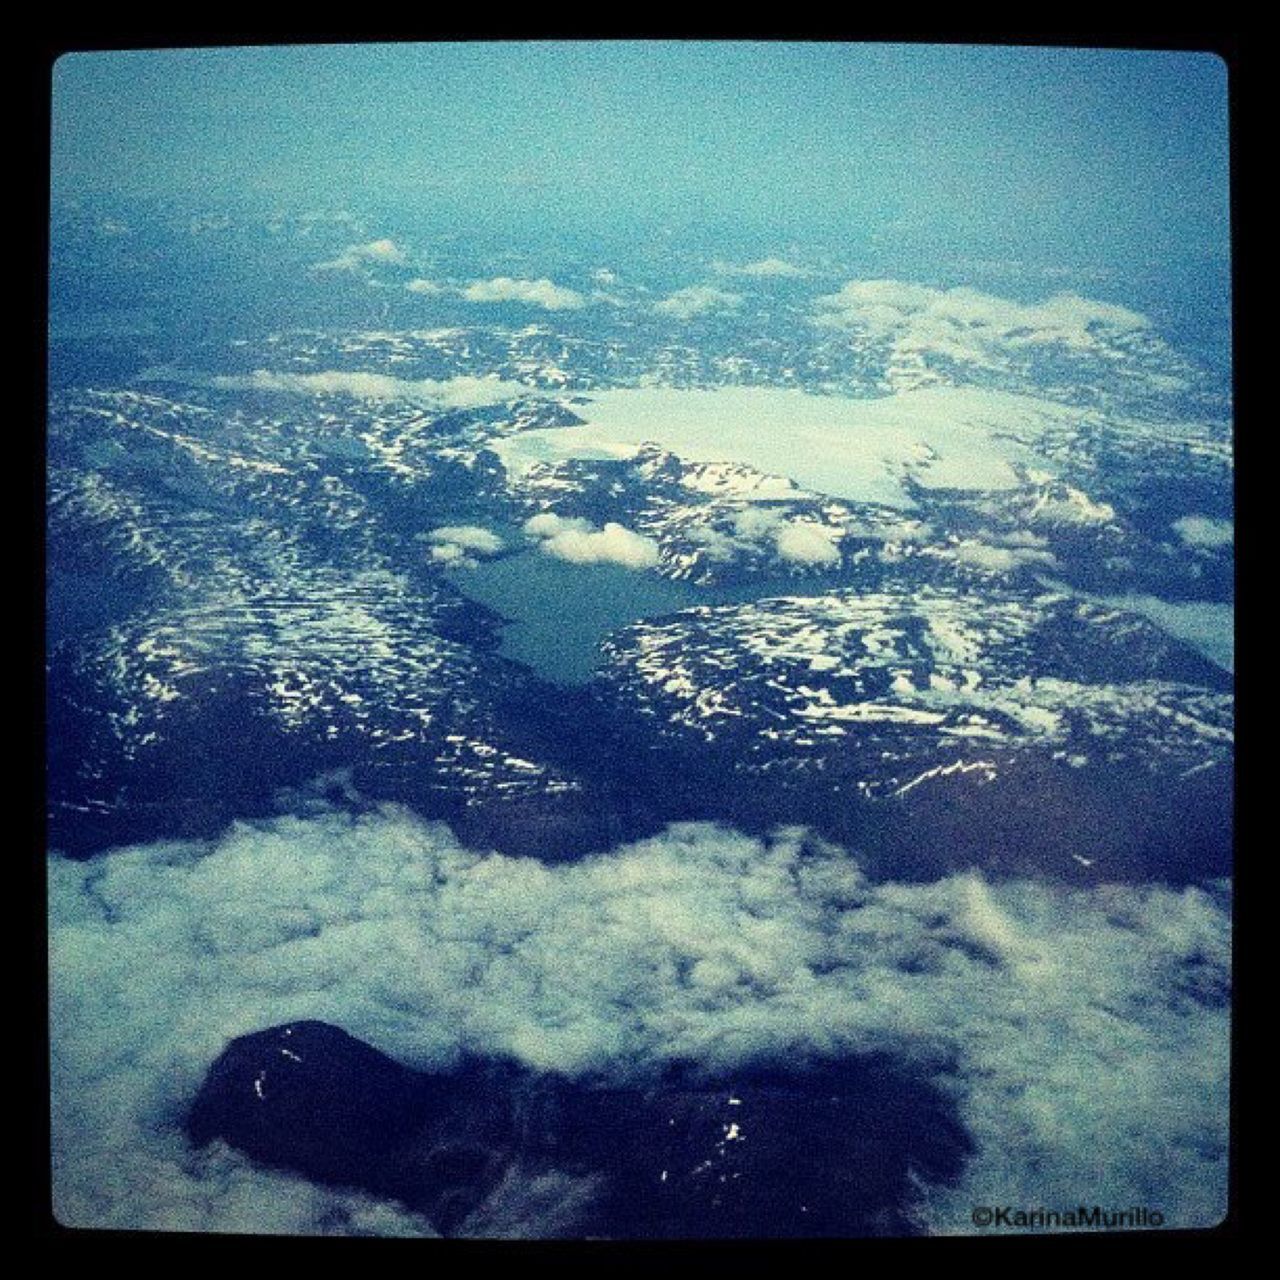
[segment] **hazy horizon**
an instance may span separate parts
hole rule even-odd
[[[1077,257],[1083,244],[1119,257],[1221,256],[1228,250],[1226,67],[1214,54],[1024,47],[758,42],[565,42],[350,45],[99,52],[65,54],[54,67],[52,182],[55,202],[104,192],[129,197],[265,198],[292,202],[407,201],[444,212],[485,211],[498,199],[508,215],[603,230],[638,217],[676,223],[732,222],[785,235],[842,227],[871,245],[885,240],[1034,258]]]

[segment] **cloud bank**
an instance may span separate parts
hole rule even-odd
[[[567,518],[547,512],[531,517],[523,526],[526,534],[541,541],[542,552],[578,564],[611,563],[638,570],[654,567],[659,562],[659,548],[655,540],[635,532],[615,522],[607,522],[601,530],[581,518]]]
[[[177,1126],[207,1067],[231,1037],[291,1019],[325,1018],[419,1069],[449,1066],[465,1051],[513,1056],[538,1068],[632,1078],[678,1058],[717,1068],[883,1049],[919,1064],[953,1095],[978,1148],[959,1186],[928,1195],[927,1224],[937,1233],[966,1232],[974,1203],[1074,1206],[1081,1201],[1158,1207],[1172,1226],[1210,1225],[1223,1213],[1225,1190],[1230,909],[1220,890],[1101,885],[1087,890],[1023,881],[993,884],[972,873],[925,885],[872,884],[848,854],[788,829],[761,840],[708,824],[687,824],[579,863],[554,865],[464,850],[447,830],[390,807],[358,817],[335,813],[235,826],[214,843],[165,842],[123,849],[84,863],[53,857],[49,873],[55,1209],[69,1225],[175,1229],[398,1233],[426,1226],[395,1208],[262,1171],[231,1151],[191,1152]]]

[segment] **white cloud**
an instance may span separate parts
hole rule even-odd
[[[488,555],[496,554],[504,545],[500,537],[484,527],[462,525],[464,526],[441,526],[429,532],[428,539],[434,543],[452,543],[466,550]]]
[[[215,375],[202,380],[209,386],[226,390],[272,392],[303,395],[340,394],[368,400],[398,400],[421,401],[453,408],[478,407],[530,395],[532,390],[520,384],[495,377],[460,376],[442,380],[427,379],[407,380],[383,374],[354,371],[329,371],[306,373],[257,370],[247,375]]]
[[[564,517],[551,512],[542,512],[527,519],[523,526],[524,533],[537,538],[551,538],[568,531],[588,532],[595,526],[585,519]]]
[[[432,544],[429,553],[431,560],[435,562],[456,567],[474,567],[477,561],[467,555],[463,548],[453,543]]]
[[[601,530],[582,519],[561,517],[547,511],[525,521],[524,532],[541,540],[542,552],[573,563],[611,563],[638,570],[654,567],[659,562],[659,547],[653,539],[634,532],[615,522],[607,522]]]
[[[1038,566],[1042,568],[1053,568],[1058,565],[1053,553],[1028,546],[998,546],[974,540],[966,539],[947,549],[946,554],[958,564],[992,574],[1006,574],[1028,566]]]
[[[789,1063],[808,1054],[889,1053],[936,1067],[978,1147],[958,1186],[929,1193],[928,1222],[938,1232],[968,1232],[973,1204],[1158,1206],[1171,1226],[1205,1226],[1220,1218],[1225,1200],[1230,938],[1229,909],[1216,890],[1110,885],[1086,889],[962,874],[928,885],[869,882],[850,855],[788,830],[766,840],[696,823],[577,862],[552,864],[464,850],[447,830],[391,808],[359,817],[332,813],[235,826],[214,843],[152,843],[81,862],[54,857],[49,868],[54,1202],[60,1221],[80,1226],[217,1230],[397,1232],[425,1227],[401,1210],[265,1172],[225,1148],[197,1154],[182,1139],[178,1125],[208,1066],[232,1037],[293,1019],[325,1018],[416,1068],[442,1068],[466,1051],[514,1057],[538,1068],[621,1077],[678,1059],[725,1071],[748,1062]]]
[[[741,295],[714,287],[715,286],[692,286],[678,290],[654,305],[654,311],[683,320],[711,312],[733,309],[739,306],[743,300]]]
[[[1082,491],[1065,485],[1043,491],[1025,517],[1036,524],[1069,526],[1107,525],[1116,519],[1116,512],[1110,504],[1102,501],[1095,501]]]
[[[576,563],[614,563],[632,569],[645,569],[655,566],[659,559],[658,544],[652,539],[636,533],[617,523],[609,522],[598,532],[581,533],[572,531],[559,535],[544,544],[543,550],[559,558]]]
[[[735,514],[733,518],[734,529],[740,536],[750,539],[755,539],[776,528],[781,518],[778,512],[767,507],[747,506]]]
[[[1234,540],[1234,523],[1230,521],[1195,515],[1181,518],[1173,523],[1172,528],[1186,545],[1197,548],[1216,549],[1232,546]]]
[[[685,531],[685,535],[689,541],[701,548],[704,556],[711,561],[717,563],[728,563],[734,559],[741,545],[739,541],[709,525],[703,524],[690,524]]]
[[[845,525],[824,525],[810,519],[789,519],[789,507],[747,505],[732,513],[724,529],[705,524],[691,524],[683,531],[689,541],[701,547],[706,558],[714,562],[728,562],[743,552],[758,555],[772,549],[783,561],[811,567],[831,567],[840,565],[842,557],[839,545],[846,532]]]
[[[443,286],[431,280],[424,278],[415,278],[406,283],[405,289],[415,294],[428,295],[437,295],[445,291]]]
[[[494,555],[503,550],[504,544],[501,538],[488,529],[478,526],[441,526],[425,535],[430,546],[429,553],[432,560],[438,563],[464,568],[476,567],[477,559]]]
[[[839,292],[816,299],[816,322],[824,326],[862,332],[890,341],[897,356],[936,354],[977,364],[987,364],[995,351],[1054,345],[1080,350],[1096,349],[1100,333],[1112,338],[1148,328],[1149,320],[1133,310],[1067,293],[1056,294],[1039,304],[1023,304],[968,288],[936,289],[894,280],[849,281]]]
[[[839,565],[842,556],[837,543],[841,535],[841,530],[809,522],[789,522],[778,527],[775,534],[775,543],[778,553],[784,560],[805,565]]]
[[[408,260],[404,250],[389,238],[380,238],[365,243],[348,245],[335,259],[316,264],[313,270],[356,270],[369,265],[381,265],[404,266]]]
[[[355,248],[359,254],[370,261],[396,264],[403,264],[406,260],[406,256],[403,250],[390,239],[385,238],[372,241]]]
[[[517,302],[553,311],[580,308],[586,305],[586,300],[580,293],[557,285],[547,278],[532,280],[498,277],[490,280],[474,282],[462,290],[462,296],[469,301],[479,303]]]

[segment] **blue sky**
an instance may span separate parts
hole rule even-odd
[[[1080,244],[1107,245],[1115,256],[1224,256],[1228,239],[1226,69],[1213,54],[1024,48],[753,43],[514,43],[329,46],[70,54],[54,67],[54,194],[198,194],[212,204],[250,194],[328,206],[356,200],[414,201],[419,208],[503,208],[518,216],[603,226],[638,216],[773,227],[796,234],[839,227],[867,238],[985,253],[1052,257]]]

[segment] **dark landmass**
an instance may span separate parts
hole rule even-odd
[[[325,1184],[363,1189],[423,1213],[442,1234],[484,1234],[506,1180],[565,1186],[555,1235],[608,1238],[852,1237],[914,1234],[919,1179],[936,1184],[958,1178],[971,1145],[943,1092],[884,1057],[873,1057],[736,1073],[732,1078],[711,1078],[693,1066],[673,1067],[663,1079],[625,1087],[569,1080],[496,1060],[469,1060],[442,1074],[411,1071],[335,1026],[300,1021],[235,1039],[212,1066],[187,1118],[188,1133],[197,1145],[220,1139],[263,1164],[288,1169]]]

